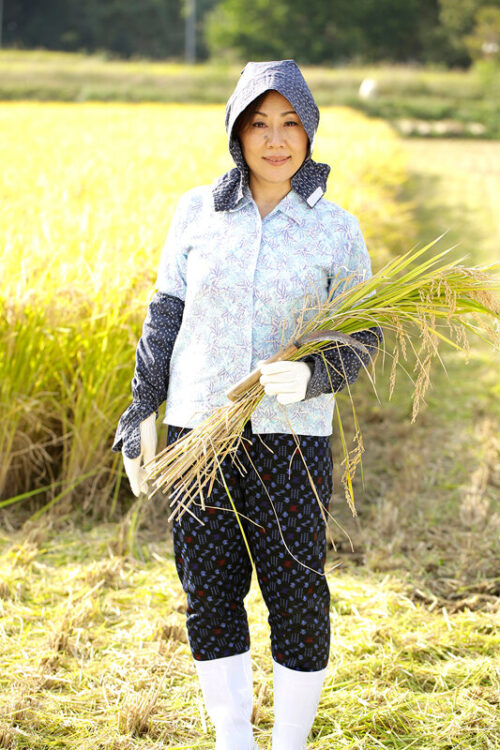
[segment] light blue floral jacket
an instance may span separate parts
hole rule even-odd
[[[162,253],[157,283],[159,292],[184,300],[183,318],[171,356],[165,423],[193,428],[220,406],[229,403],[224,393],[257,365],[258,360],[268,358],[289,342],[306,298],[325,302],[331,278],[349,277],[349,286],[371,275],[370,260],[357,219],[339,206],[321,197],[312,208],[292,189],[263,220],[247,186],[234,208],[224,211],[214,210],[211,186],[202,186],[189,191],[181,198]],[[283,406],[272,396],[265,396],[251,419],[253,433],[292,432],[308,435],[331,435],[334,395],[324,393],[315,398]]]

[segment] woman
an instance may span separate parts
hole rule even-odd
[[[294,60],[248,63],[225,110],[229,149],[237,166],[210,185],[194,188],[181,197],[161,258],[156,293],[150,305],[137,351],[132,403],[120,420],[113,449],[121,450],[133,491],[138,495],[145,480],[141,464],[156,454],[156,411],[165,398],[169,445],[227,401],[224,394],[232,385],[281,348],[293,331],[296,317],[310,291],[325,301],[332,278],[351,284],[371,274],[368,253],[355,216],[323,198],[330,166],[312,161],[311,154],[320,115],[311,93]],[[317,497],[327,509],[332,489],[332,458],[329,445],[335,392],[355,380],[368,355],[337,346],[326,352],[329,368],[318,354],[300,361],[263,364],[261,380],[266,394],[244,429],[239,467],[226,459],[223,471],[245,530],[269,616],[273,662],[275,717],[272,750],[298,750],[304,747],[314,719],[326,671],[329,649],[329,591],[324,572],[326,549],[325,529]],[[197,506],[194,513],[204,524],[187,514],[173,528],[176,566],[188,600],[187,630],[207,710],[216,727],[216,750],[248,750],[252,748],[252,684],[248,626],[244,600],[249,588],[252,568],[234,512],[230,510],[224,486],[215,484],[204,511]],[[375,352],[382,334],[379,328],[355,333],[355,337]],[[315,486],[315,493],[291,433],[295,432]]]

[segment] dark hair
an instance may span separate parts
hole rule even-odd
[[[253,100],[238,116],[233,126],[232,133],[233,137],[235,137],[239,140],[241,134],[250,123],[256,111],[258,111],[263,101],[269,92],[274,90],[269,88]],[[310,152],[310,142],[308,137],[308,155]]]
[[[271,89],[265,91],[253,100],[238,116],[233,126],[233,136],[238,138],[251,121],[256,111],[258,110],[266,96]]]

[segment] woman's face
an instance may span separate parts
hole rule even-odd
[[[290,187],[290,181],[295,172],[300,168],[307,154],[308,137],[297,114],[288,100],[276,91],[270,91],[248,124],[239,135],[243,155],[254,180],[276,184],[285,183]]]

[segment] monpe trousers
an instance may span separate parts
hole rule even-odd
[[[269,611],[272,657],[280,664],[299,671],[315,671],[327,667],[330,637],[329,615],[330,595],[324,572],[326,549],[325,525],[317,498],[309,481],[308,470],[323,508],[327,510],[332,490],[332,458],[328,436],[297,436],[308,468],[297,450],[293,436],[281,433],[253,435],[248,421],[243,430],[246,452],[240,443],[237,456],[246,470],[244,476],[228,456],[222,464],[225,479],[241,520],[250,549],[263,597]],[[249,649],[250,639],[244,599],[250,588],[252,568],[241,531],[222,482],[215,481],[211,494],[205,497],[206,509],[191,504],[191,509],[204,525],[185,513],[173,526],[174,551],[177,571],[187,598],[187,629],[190,646],[195,660],[209,660],[243,653]],[[189,429],[169,425],[167,441],[168,446]]]

